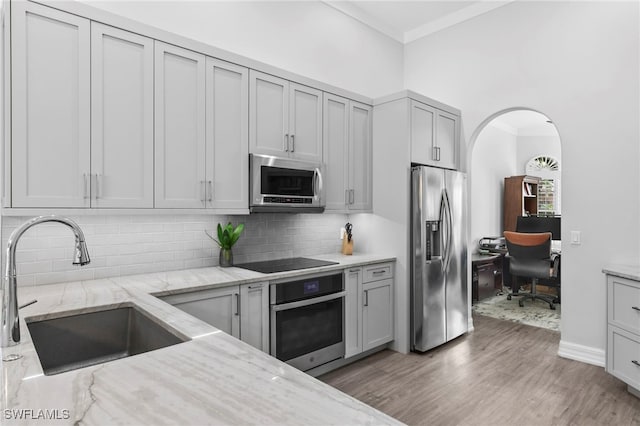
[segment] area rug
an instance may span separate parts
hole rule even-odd
[[[494,318],[512,321],[528,325],[549,329],[556,331],[560,331],[561,305],[556,303],[556,310],[550,310],[548,303],[538,300],[525,300],[524,307],[520,307],[518,301],[519,297],[513,297],[512,300],[507,300],[506,294],[504,294],[481,300],[474,305],[473,304],[472,309],[475,314],[482,315]]]

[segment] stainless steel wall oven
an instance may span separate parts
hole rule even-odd
[[[337,275],[334,271],[331,275],[317,276],[291,281],[270,284],[270,301],[271,355],[303,371],[344,357],[345,350],[344,337],[344,299],[345,295],[342,272]]]

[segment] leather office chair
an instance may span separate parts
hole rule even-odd
[[[509,260],[509,267],[512,278],[513,287],[517,286],[517,282],[516,277],[528,278],[532,278],[531,288],[531,292],[522,294],[512,291],[506,298],[511,301],[511,295],[521,295],[522,297],[519,301],[519,305],[523,308],[525,299],[537,299],[542,300],[548,303],[551,309],[555,309],[554,296],[550,295],[542,295],[536,293],[536,286],[538,279],[556,277],[559,264],[559,257],[551,253],[551,233],[524,233],[505,231],[504,235],[507,247]]]

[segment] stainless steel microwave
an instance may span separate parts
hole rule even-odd
[[[249,207],[251,212],[323,212],[325,207],[325,196],[322,175],[323,168],[321,163],[264,155],[250,154],[249,158],[250,164],[250,197]]]

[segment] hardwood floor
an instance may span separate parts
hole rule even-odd
[[[640,400],[627,392],[625,384],[606,373],[603,368],[561,358],[557,354],[560,334],[554,331],[476,315],[474,319],[475,331],[424,354],[411,353],[406,355],[386,350],[318,378],[323,381],[409,425],[586,425],[640,425]]]

